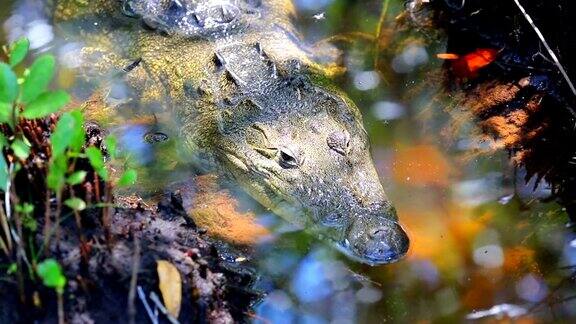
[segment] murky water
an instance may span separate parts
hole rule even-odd
[[[403,29],[394,30],[394,18],[401,11],[403,1],[390,1],[377,47],[374,40],[383,5],[382,1],[297,0],[298,25],[306,42],[323,47],[330,38],[344,51],[343,63],[348,70],[337,80],[362,110],[378,170],[386,190],[411,238],[411,250],[404,260],[393,265],[372,267],[349,260],[317,237],[296,229],[281,219],[255,206],[253,202],[243,202],[243,208],[259,211],[258,221],[273,233],[271,238],[255,246],[256,253],[249,260],[261,275],[257,288],[269,292],[253,314],[254,321],[266,323],[433,322],[456,322],[477,318],[499,319],[506,315],[519,317],[525,322],[576,320],[576,287],[571,279],[576,261],[576,236],[564,226],[568,217],[559,205],[541,202],[550,194],[547,185],[523,184],[523,170],[513,170],[505,154],[473,155],[469,153],[478,147],[471,137],[474,126],[455,119],[446,110],[452,104],[438,95],[439,75],[435,73],[442,63],[434,54],[442,52],[442,44],[427,45],[421,34]],[[77,97],[88,98],[94,85],[78,85],[75,76],[74,54],[79,46],[59,39],[49,22],[36,8],[35,1],[1,1],[0,8],[1,37],[13,39],[23,34],[30,36],[35,53],[51,50],[58,54],[65,69],[60,73],[59,85],[71,89]],[[128,150],[142,166],[140,192],[147,192],[182,178],[183,172],[178,146],[168,128],[152,129],[143,121],[112,126]],[[146,133],[152,141],[170,139],[153,148],[142,140]],[[130,110],[127,114],[139,115],[139,111]]]

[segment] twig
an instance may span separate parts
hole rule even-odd
[[[55,228],[56,243],[56,247],[58,251],[59,250],[60,244],[60,225],[59,227],[60,221],[60,214],[62,210],[62,191],[60,188],[56,194],[56,203],[57,201],[55,216],[55,224],[57,224]],[[49,249],[49,246],[45,246],[45,248]]]
[[[347,269],[347,270],[356,281],[363,283],[369,283],[375,286],[382,287],[382,284],[378,282],[372,280],[366,276],[358,273],[350,269]]]
[[[133,260],[131,279],[130,284],[130,288],[128,296],[128,308],[129,320],[131,324],[135,323],[136,310],[134,301],[135,301],[138,273],[140,265],[140,243],[138,237],[134,235],[134,244],[135,248]]]
[[[535,312],[535,311],[543,305],[547,303],[552,297],[552,296],[562,288],[564,284],[571,280],[573,280],[576,276],[576,271],[573,271],[568,277],[564,277],[556,286],[552,288],[548,294],[547,298],[544,299],[539,302],[534,304],[533,306],[528,309],[528,314]]]
[[[569,77],[566,71],[560,62],[558,58],[547,42],[543,35],[539,29],[535,24],[530,15],[526,11],[524,7],[520,4],[519,0],[513,0],[519,9],[533,29],[551,57],[555,64],[558,68],[563,76],[573,94],[576,96],[576,88]],[[576,117],[576,112],[570,107],[566,107],[573,116]]]
[[[179,321],[172,316],[165,307],[160,300],[160,299],[156,293],[152,292],[150,294],[150,298],[158,308],[166,317],[172,324],[179,324]]]
[[[10,229],[16,248],[16,257],[18,272],[17,270],[17,275],[19,286],[19,293],[21,302],[25,302],[26,296],[25,294],[24,279],[21,269],[23,269],[22,262],[23,262],[27,265],[28,269],[32,269],[31,265],[27,257],[25,249],[25,242],[22,241],[23,235],[21,218],[17,211],[12,215],[17,229],[11,228]],[[8,220],[11,216],[11,210],[10,206],[13,202],[17,207],[19,200],[17,196],[13,185],[14,175],[14,168],[15,164],[11,162],[9,169],[9,179],[6,192],[6,200],[7,212]]]
[[[341,41],[352,42],[357,40],[353,38],[362,39],[370,42],[374,41],[374,36],[370,34],[362,32],[349,32],[347,33],[339,34],[328,37],[319,41],[314,44],[314,46],[319,46],[326,43],[337,41]]]
[[[0,206],[0,219],[1,225],[3,229],[5,238],[5,243],[4,240],[0,238],[0,240],[7,250],[6,251],[7,256],[10,257],[10,251],[12,251],[12,241],[10,231],[10,227],[8,221],[7,215],[4,213],[4,209]]]
[[[253,312],[244,312],[244,314],[253,319],[259,322],[261,322],[265,324],[272,324],[272,321],[269,320],[263,317],[259,316]]]
[[[6,216],[7,214],[7,218],[9,221],[11,214],[10,195],[11,180],[10,182],[10,179],[7,183],[4,197]],[[12,164],[11,165],[9,169],[9,173],[10,175],[13,169]]]
[[[83,263],[84,261],[87,266],[89,259],[88,251],[86,249],[87,243],[83,230],[81,218],[79,211],[75,209],[73,209],[73,211],[78,229],[79,237],[81,246],[80,251]],[[71,198],[76,198],[75,193],[72,187],[71,186],[69,191]]]
[[[44,219],[45,217],[44,226],[44,231],[43,229],[44,235],[43,245],[47,250],[49,246],[50,235],[49,235],[51,231],[51,219],[50,214],[51,210],[50,201],[51,195],[50,197],[50,192],[49,188],[46,192],[45,208],[45,212]],[[43,253],[48,252],[42,249],[39,253]]]
[[[390,2],[390,0],[384,0],[382,7],[381,13],[379,19],[376,29],[375,36],[374,59],[374,66],[375,70],[379,70],[379,62],[380,42],[380,38],[382,31],[383,26],[386,20],[386,18]]]
[[[158,324],[158,317],[154,315],[154,313],[151,308],[148,302],[147,301],[145,293],[142,287],[141,286],[137,286],[137,290],[138,296],[140,300],[143,304],[148,315],[150,319],[153,324]]]
[[[10,257],[10,253],[8,248],[4,242],[4,241],[0,236],[0,248],[3,250],[7,257]]]

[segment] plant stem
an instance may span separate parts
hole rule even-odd
[[[137,236],[134,236],[134,253],[132,271],[130,283],[130,288],[128,296],[128,307],[129,323],[135,323],[136,310],[134,301],[135,301],[137,281],[140,264],[140,257],[141,249],[139,240]]]
[[[387,15],[390,2],[390,0],[384,0],[382,7],[381,13],[379,19],[376,29],[375,36],[374,61],[374,66],[375,70],[379,70],[380,39],[381,33],[382,33],[382,29],[386,21],[386,17]]]
[[[12,252],[12,241],[10,233],[10,227],[8,221],[7,215],[4,213],[4,209],[0,205],[0,222],[4,233],[5,241],[4,240],[0,238],[2,242],[2,243],[6,249],[6,253],[9,258],[10,255],[11,250]]]
[[[7,257],[10,257],[10,251],[7,247],[6,244],[2,238],[0,236],[0,248],[3,250]]]
[[[57,193],[57,204],[55,216],[55,221],[56,227],[55,231],[56,237],[56,241],[57,249],[59,249],[60,243],[60,216],[62,205],[62,192],[60,189]]]
[[[75,217],[76,223],[78,229],[80,242],[80,251],[83,262],[84,262],[88,265],[89,256],[88,256],[86,248],[87,242],[84,235],[82,226],[80,213],[76,209],[72,209]],[[70,187],[70,194],[71,198],[76,198],[74,191],[72,187]]]
[[[51,225],[50,214],[51,209],[50,204],[50,190],[48,189],[46,193],[45,208],[45,212],[44,219],[45,217],[44,226],[44,240],[43,245],[44,247],[40,253],[46,254],[49,246],[50,236]]]
[[[64,292],[57,292],[58,314],[58,323],[61,324],[65,324],[64,312],[63,293]]]

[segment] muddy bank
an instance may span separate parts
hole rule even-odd
[[[85,158],[79,158],[72,167],[76,171],[84,171],[87,175],[82,183],[70,187],[64,193],[64,198],[74,195],[83,199],[88,205],[86,209],[76,212],[60,203],[62,199],[55,198],[44,184],[51,153],[47,143],[58,117],[53,116],[36,122],[22,120],[20,126],[32,143],[31,156],[21,163],[24,167],[13,180],[13,185],[19,197],[34,204],[33,227],[25,226],[20,237],[26,237],[29,242],[25,245],[15,243],[17,248],[23,247],[27,252],[26,257],[17,257],[17,252],[10,256],[0,255],[0,264],[30,263],[29,269],[38,269],[38,262],[52,257],[61,265],[67,281],[63,293],[63,318],[70,323],[129,322],[147,322],[156,317],[163,323],[169,319],[160,310],[167,305],[160,287],[158,261],[163,260],[177,269],[163,284],[169,286],[180,280],[182,286],[171,295],[179,296],[179,322],[211,322],[220,323],[245,322],[249,318],[251,306],[260,295],[252,289],[256,276],[252,270],[240,262],[249,251],[241,251],[225,243],[209,238],[206,229],[198,227],[184,209],[181,191],[174,189],[160,195],[150,202],[135,196],[114,196],[111,182],[103,182]],[[5,297],[0,300],[0,323],[57,322],[59,318],[57,292],[43,285],[35,273],[25,271],[24,265],[20,264],[19,269],[0,278],[0,294]],[[104,133],[96,124],[87,123],[86,128],[86,145],[99,148],[104,154],[108,153],[104,143]],[[194,192],[203,193],[194,182],[189,182],[187,196]],[[10,162],[15,159],[14,152],[7,150],[4,154]]]
[[[205,231],[197,228],[183,210],[178,193],[166,193],[156,206],[148,206],[136,197],[117,198],[117,207],[111,217],[111,236],[108,240],[100,226],[88,227],[88,260],[83,259],[76,228],[71,219],[62,224],[62,238],[59,244],[53,243],[50,253],[61,262],[68,281],[64,302],[66,319],[73,323],[85,323],[110,321],[117,322],[127,322],[131,319],[141,322],[148,322],[149,318],[141,299],[136,295],[133,301],[129,299],[132,279],[141,287],[147,296],[152,292],[162,296],[158,289],[157,260],[166,260],[176,266],[182,276],[182,303],[179,320],[183,322],[242,322],[246,320],[251,304],[256,301],[258,294],[250,289],[256,277],[251,270],[234,262],[238,257],[231,249],[206,237]],[[40,285],[30,285],[26,288],[41,302],[30,300],[23,305],[18,305],[17,282],[3,281],[0,286],[3,297],[13,294],[13,298],[3,298],[0,310],[0,323],[37,321],[54,323],[57,319],[56,294]],[[95,212],[85,215],[86,224],[94,220]],[[148,303],[154,308],[154,303],[148,298]]]

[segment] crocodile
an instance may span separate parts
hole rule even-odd
[[[54,0],[51,10],[56,30],[65,41],[83,44],[80,55],[83,75],[89,78],[96,75],[122,79],[129,87],[129,94],[140,108],[155,111],[167,111],[174,116],[178,131],[190,155],[190,165],[225,176],[235,182],[263,206],[298,226],[309,229],[332,241],[339,249],[352,258],[371,265],[391,263],[400,260],[408,251],[409,239],[382,187],[371,156],[368,138],[359,109],[343,91],[333,84],[330,71],[303,42],[292,23],[295,13],[294,5],[287,0]]]

